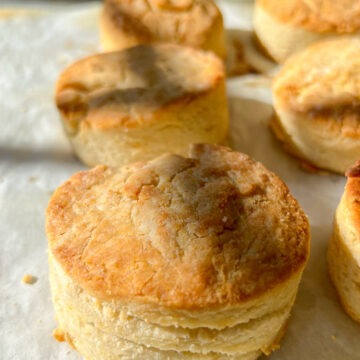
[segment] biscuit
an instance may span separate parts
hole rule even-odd
[[[276,115],[272,122],[272,128],[279,139],[284,142],[290,152],[314,166],[343,174],[360,156],[360,39],[350,38],[343,38],[324,41],[313,45],[288,59],[273,83],[273,98]]]
[[[329,243],[328,252],[328,267],[331,279],[336,289],[344,309],[355,321],[360,322],[360,234],[360,161],[358,161],[347,173],[347,181],[344,192],[337,209],[334,222],[333,233]]]
[[[226,137],[229,123],[225,85],[225,76],[223,63],[215,55],[190,48],[169,44],[141,45],[121,51],[91,56],[77,62],[66,69],[61,75],[57,83],[55,100],[63,121],[64,127],[76,154],[84,163],[90,166],[101,164],[112,166],[120,166],[130,162],[147,160],[167,152],[172,152],[186,155],[189,144],[198,142],[221,143]]]
[[[283,182],[263,166],[245,155],[217,145],[193,145],[189,157],[167,154],[148,162],[140,162],[117,168],[101,166],[76,174],[55,191],[47,210],[46,230],[49,242],[50,279],[57,319],[69,342],[87,359],[255,359],[276,349],[290,315],[301,276],[309,254],[309,226],[306,216]]]
[[[214,52],[221,58],[226,58],[225,34],[222,15],[216,4],[213,0],[105,0],[100,20],[100,30],[102,46],[107,51],[119,50],[140,44],[165,42],[183,45]]]
[[[268,55],[279,63],[284,62],[290,55],[303,49],[315,42],[334,37],[352,36],[356,37],[360,37],[360,2],[357,0],[343,0],[339,1],[327,0],[257,0],[255,5],[254,14],[254,28],[257,39]]]

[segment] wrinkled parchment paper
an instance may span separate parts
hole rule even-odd
[[[84,4],[50,8],[43,5],[30,11],[0,11],[0,276],[0,358],[5,360],[16,359],[24,360],[81,359],[66,343],[57,343],[52,336],[52,330],[56,327],[49,292],[47,260],[47,243],[44,231],[44,211],[53,190],[75,172],[85,168],[74,156],[62,129],[53,102],[53,90],[56,79],[61,70],[74,60],[99,50],[97,26],[98,4]],[[270,356],[271,360],[299,360],[316,359],[337,360],[360,359],[360,327],[343,313],[327,275],[325,257],[333,216],[345,182],[345,177],[327,174],[311,174],[303,171],[295,160],[286,155],[268,129],[268,121],[272,113],[270,87],[271,78],[267,75],[247,75],[228,80],[228,94],[231,119],[230,142],[235,149],[245,152],[263,163],[283,179],[304,208],[310,219],[312,235],[311,257],[303,278],[287,332],[280,349]],[[251,2],[220,2],[227,27],[246,42],[247,53],[254,65],[269,70],[269,61],[260,57],[248,42],[251,29]],[[34,275],[36,281],[32,286],[21,281],[25,274]]]

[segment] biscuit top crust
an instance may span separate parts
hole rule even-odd
[[[360,188],[360,159],[346,172],[347,182],[345,187],[344,198],[344,205],[349,211],[350,220],[353,225],[353,231],[357,234],[355,234],[357,241],[360,241]]]
[[[133,128],[152,121],[156,112],[161,110],[165,107],[181,102],[188,102],[203,93],[211,90],[225,79],[223,63],[213,54],[181,46],[169,44],[158,44],[156,45],[142,45],[116,52],[100,54],[88,57],[75,63],[66,69],[59,78],[56,89],[56,104],[64,119],[65,127],[70,133],[76,132],[81,122],[86,126],[99,129],[128,128]]]
[[[213,0],[104,0],[104,14],[115,26],[120,28],[130,36],[135,34],[138,39],[140,37],[143,43],[157,41],[175,41],[180,44],[185,43],[190,44],[195,47],[204,43],[204,41],[216,22],[224,23],[221,13]]]
[[[273,86],[273,91],[276,104],[286,110],[297,112],[317,112],[321,110],[325,111],[331,109],[335,111],[345,107],[349,109],[353,108],[359,120],[360,98],[360,39],[350,38],[344,38],[342,39],[328,40],[314,44],[305,50],[295,54],[286,61],[282,69],[274,81]]]
[[[164,155],[149,162],[131,164],[120,168],[110,168],[99,166],[91,170],[77,173],[55,191],[48,206],[46,227],[50,250],[66,272],[86,290],[98,298],[156,304],[176,309],[204,309],[238,304],[262,294],[302,271],[309,254],[309,226],[306,216],[283,182],[261,164],[254,161],[247,156],[216,145],[193,145],[189,158],[173,155]]]
[[[359,0],[257,0],[257,4],[263,8],[269,13],[280,21],[287,24],[297,27],[301,27],[308,30],[318,32],[334,32],[342,34],[355,32],[360,30],[360,4]]]

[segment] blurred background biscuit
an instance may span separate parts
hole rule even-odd
[[[269,56],[279,63],[283,62],[292,54],[307,47],[312,43],[332,37],[352,36],[360,38],[360,0],[262,0],[257,0],[255,4],[254,13],[254,28],[257,40]]]
[[[67,68],[61,75],[57,83],[55,99],[62,118],[65,130],[78,157],[89,166],[100,164],[119,166],[130,162],[147,160],[166,152],[186,154],[190,143],[200,142],[217,143],[222,142],[227,135],[229,121],[226,95],[224,66],[220,59],[211,53],[171,44],[141,45],[117,52],[94,55],[79,61]]]
[[[100,20],[100,26],[101,40],[104,50],[109,51],[119,50],[139,44],[164,42],[179,44],[214,52],[221,58],[226,58],[225,35],[222,14],[213,0],[105,0]]]
[[[343,174],[360,156],[360,38],[343,38],[323,41],[315,44],[289,58],[273,82],[273,100],[276,115],[272,122],[272,127],[276,135],[285,145],[290,152],[314,166]]]

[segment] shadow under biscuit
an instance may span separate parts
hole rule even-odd
[[[230,29],[226,29],[227,45],[227,56],[226,63],[227,77],[241,76],[242,75],[252,73],[268,73],[272,71],[276,68],[277,64],[270,59],[256,44],[254,40],[255,36],[253,32],[248,30]]]
[[[8,161],[14,164],[15,163],[19,164],[23,163],[40,162],[50,162],[57,163],[65,165],[72,165],[77,163],[81,165],[78,161],[76,156],[70,151],[63,151],[56,149],[35,149],[27,147],[11,147],[5,146],[0,144],[0,160],[5,162]]]
[[[277,174],[281,177],[286,179],[287,175],[297,170],[298,168],[297,162],[284,152],[281,145],[272,134],[269,125],[270,120],[273,115],[273,109],[270,104],[257,100],[238,97],[230,97],[229,101],[230,123],[228,142],[229,146],[236,150],[247,154],[256,160],[261,162],[269,169]]]

